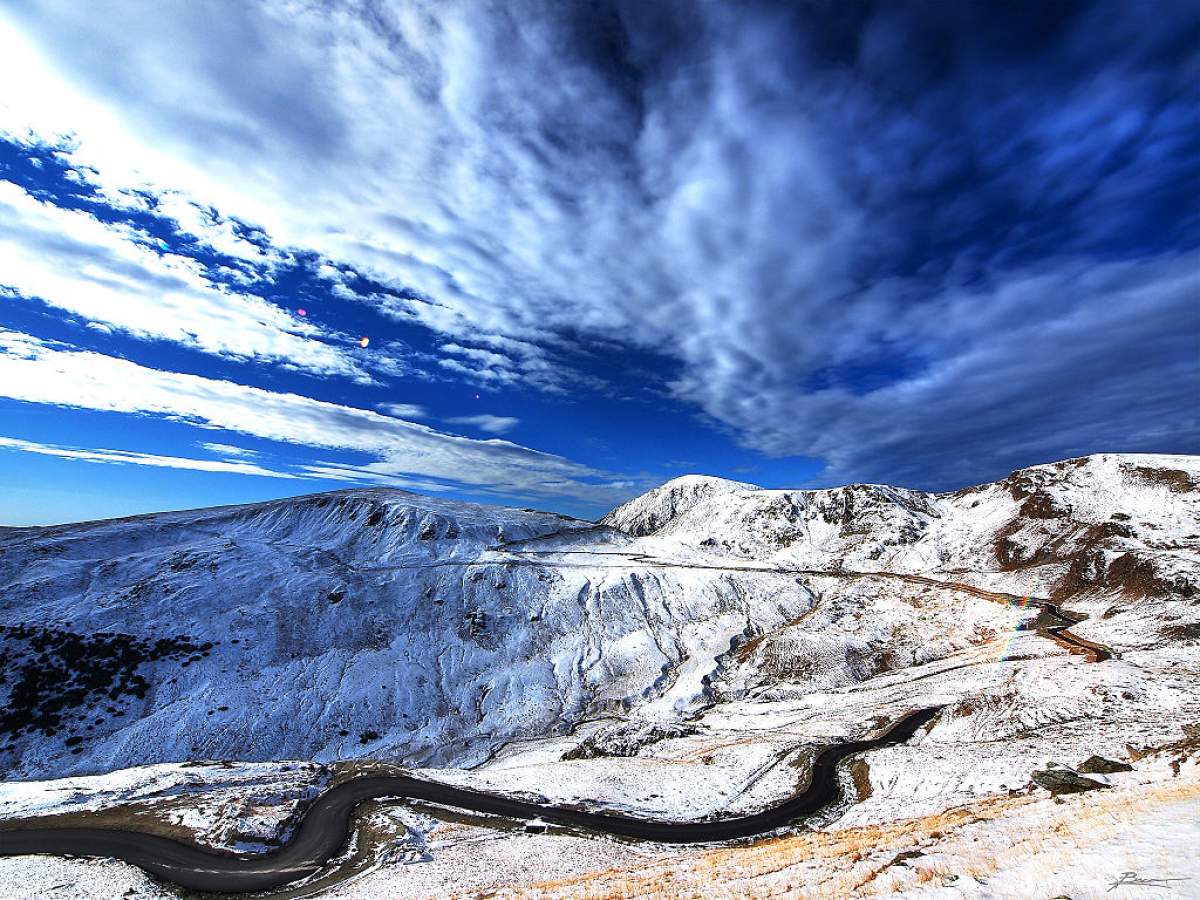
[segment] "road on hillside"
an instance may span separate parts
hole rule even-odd
[[[292,840],[279,850],[266,855],[239,858],[152,834],[92,827],[64,827],[0,830],[0,856],[47,854],[117,858],[187,889],[229,893],[273,890],[316,873],[348,844],[353,831],[353,812],[365,800],[384,798],[412,799],[516,819],[534,819],[632,839],[680,844],[713,842],[758,836],[791,824],[830,805],[842,796],[836,766],[851,755],[908,741],[940,711],[936,708],[911,711],[880,737],[826,746],[816,757],[808,789],[778,806],[749,816],[698,822],[657,821],[525,802],[406,776],[360,776],[337,785],[321,794],[308,809]]]

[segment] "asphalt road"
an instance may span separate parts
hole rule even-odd
[[[1042,600],[1039,616],[1028,626],[1067,647],[1070,652],[1079,652],[1087,656],[1091,662],[1102,662],[1112,658],[1112,651],[1105,646],[1080,637],[1069,630],[1070,626],[1077,624],[1084,617],[1065,611],[1048,601]]]
[[[140,832],[81,827],[0,830],[0,856],[47,854],[117,858],[187,889],[229,893],[272,890],[313,874],[341,851],[351,837],[353,810],[366,799],[408,798],[517,819],[540,818],[548,822],[634,839],[678,844],[723,841],[765,834],[824,808],[841,796],[836,770],[839,763],[851,755],[907,741],[940,710],[924,709],[909,713],[881,737],[827,746],[816,758],[808,789],[778,806],[749,816],[701,822],[656,821],[524,802],[410,777],[357,777],[325,791],[308,809],[291,842],[271,854],[246,857],[219,854],[194,845]]]

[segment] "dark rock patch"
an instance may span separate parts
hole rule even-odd
[[[1052,768],[1047,770],[1033,771],[1032,776],[1033,783],[1047,790],[1054,795],[1079,793],[1109,787],[1102,783],[1083,776],[1069,769],[1063,768]]]
[[[1133,767],[1126,763],[1107,759],[1098,755],[1092,755],[1079,766],[1077,772],[1085,774],[1110,774],[1133,771]]]
[[[1151,559],[1140,557],[1134,552],[1126,552],[1112,561],[1108,568],[1106,582],[1108,586],[1120,588],[1126,595],[1138,597],[1149,597],[1173,595],[1190,598],[1196,595],[1197,589],[1195,585],[1181,576],[1174,578],[1165,577],[1159,573]]]
[[[682,723],[629,722],[605,729],[585,739],[580,745],[564,753],[562,759],[567,760],[591,759],[601,757],[635,757],[642,748],[667,739],[683,737],[699,733],[695,726]]]

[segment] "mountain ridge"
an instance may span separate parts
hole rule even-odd
[[[19,713],[0,737],[0,762],[9,777],[40,777],[202,757],[252,759],[381,756],[426,766],[478,763],[507,741],[564,733],[604,715],[675,721],[718,701],[761,689],[790,692],[841,689],[887,672],[953,655],[1013,621],[1012,614],[950,588],[936,588],[933,606],[915,607],[892,589],[866,596],[837,573],[917,574],[1013,594],[1138,604],[1138,596],[1194,597],[1200,541],[1200,457],[1105,454],[1022,469],[997,482],[936,494],[878,485],[775,491],[707,477],[676,480],[634,499],[596,523],[541,512],[465,503],[385,488],[359,488],[258,503],[0,533],[0,693]]]

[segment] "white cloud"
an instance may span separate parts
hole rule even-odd
[[[287,393],[279,393],[220,380],[148,368],[123,359],[49,343],[23,333],[0,330],[0,395],[23,401],[68,407],[166,417],[200,426],[305,446],[366,453],[375,460],[359,467],[337,462],[330,466],[344,472],[359,471],[363,478],[413,478],[517,496],[526,495],[569,497],[596,503],[616,502],[630,495],[627,483],[603,471],[499,439],[477,440],[439,432],[431,428],[369,411]]]
[[[370,379],[349,353],[320,341],[320,329],[257,297],[223,289],[207,281],[196,262],[177,255],[161,255],[146,246],[146,236],[126,226],[107,224],[87,213],[44,203],[14,184],[0,180],[0,285],[87,320],[91,327],[117,329],[139,338],[168,340],[218,356],[269,360],[313,373]]]
[[[177,191],[168,191],[157,194],[155,212],[175,220],[181,231],[198,239],[220,253],[250,263],[255,267],[274,267],[285,261],[285,257],[275,248],[266,249],[255,243],[247,240],[235,230],[234,223],[215,210],[204,207]]]
[[[111,449],[83,449],[28,441],[0,436],[0,449],[10,450],[96,463],[134,465],[168,468],[291,479],[306,476],[270,470],[249,462],[229,460],[216,461]]]
[[[476,415],[448,418],[443,421],[452,424],[470,425],[486,432],[496,434],[503,434],[518,426],[520,419],[513,417],[498,416],[489,414]]]
[[[222,456],[247,457],[252,457],[260,455],[257,451],[223,443],[211,442],[198,442],[198,446],[209,451]]]
[[[391,416],[403,419],[415,419],[428,418],[430,413],[422,406],[417,404],[403,403],[381,403],[376,407],[381,411]]]

